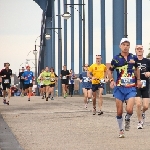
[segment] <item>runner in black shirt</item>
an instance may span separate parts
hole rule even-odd
[[[20,84],[21,96],[24,96],[24,80],[22,76],[22,75],[24,72],[24,67],[22,67],[22,71],[20,72],[19,73],[18,79],[19,77],[20,81]]]
[[[12,71],[13,70],[9,69],[10,64],[9,63],[5,63],[5,69],[2,69],[0,73],[0,75],[2,78],[3,93],[3,103],[9,105],[9,101],[6,102],[6,97],[5,99],[6,95],[6,90],[7,88],[8,97],[10,101],[11,91],[10,93],[11,81]]]
[[[65,99],[67,95],[67,91],[69,79],[69,73],[70,75],[69,70],[68,71],[66,65],[64,65],[63,68],[63,70],[61,70],[61,74],[60,75],[62,87],[64,96]]]
[[[143,46],[141,45],[137,45],[135,49],[135,50],[138,60],[137,65],[138,63],[138,67],[140,70],[140,74],[141,72],[140,76],[142,84],[142,87],[141,88],[137,88],[137,94],[135,99],[136,103],[136,108],[138,120],[138,124],[137,129],[143,129],[143,125],[145,117],[145,111],[148,109],[149,105],[149,85],[150,69],[150,60],[146,58],[143,57],[144,49],[143,51]],[[143,100],[143,108],[142,108],[142,104],[141,97]],[[141,108],[142,109],[142,113],[141,110]]]

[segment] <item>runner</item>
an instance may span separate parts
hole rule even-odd
[[[80,77],[80,81],[82,84],[82,88],[84,95],[84,100],[85,108],[87,108],[88,103],[90,100],[92,96],[92,80],[87,76],[88,66],[89,68],[88,64],[85,64],[84,66],[84,70],[81,74],[80,72],[79,79]]]
[[[69,70],[68,71],[66,65],[64,65],[63,68],[63,70],[61,70],[61,74],[60,75],[61,81],[63,92],[64,98],[68,97],[67,96],[67,91],[69,79],[69,73],[70,75]]]
[[[10,88],[11,86],[11,81],[12,71],[13,70],[9,69],[10,64],[9,63],[5,63],[4,65],[5,69],[2,69],[0,73],[1,78],[2,76],[2,80],[3,94],[3,103],[9,105],[10,98],[11,96]],[[6,91],[8,95],[8,99],[9,99],[7,102],[6,99]]]
[[[44,72],[44,70],[43,68],[37,80],[38,83],[40,87],[39,86],[40,90],[40,94],[42,97],[43,100],[44,98],[45,93],[43,85],[43,81],[41,77],[42,72]]]
[[[73,72],[71,68],[70,70],[69,81],[69,96],[70,94],[72,98],[74,91],[74,83],[75,85],[74,80],[75,79],[77,78]]]
[[[143,57],[144,49],[143,51],[143,46],[141,45],[137,45],[135,48],[136,56],[137,54],[138,62],[137,60],[138,67],[140,70],[140,75],[141,79],[140,77],[142,83],[142,87],[141,88],[137,88],[137,92],[135,100],[136,104],[136,109],[138,120],[137,130],[138,129],[143,129],[143,125],[145,117],[145,111],[148,110],[149,104],[149,85],[150,69],[150,60],[147,60],[149,59]],[[143,106],[142,104],[141,97],[143,101]],[[143,108],[140,107],[144,106],[143,107]],[[141,110],[142,108],[142,112]]]
[[[108,75],[110,82],[110,87],[113,88],[114,88],[114,90],[113,94],[116,99],[117,116],[117,120],[119,128],[119,138],[123,138],[124,136],[124,131],[122,126],[123,120],[122,116],[123,112],[123,102],[125,102],[126,100],[127,105],[126,110],[127,112],[125,118],[125,130],[128,131],[129,131],[130,125],[130,117],[132,116],[133,112],[133,107],[135,102],[136,90],[136,81],[135,74],[137,77],[137,87],[139,87],[141,86],[140,77],[140,72],[137,65],[137,57],[129,52],[130,45],[130,41],[126,38],[122,38],[120,42],[120,45],[121,53],[115,56],[114,57],[111,62],[111,66],[109,69]],[[117,77],[116,84],[113,78],[112,74],[115,69],[116,69],[117,75]]]
[[[30,71],[30,66],[26,66],[26,71],[24,71],[24,73],[22,75],[22,79],[24,79],[24,90],[25,92],[28,96],[28,101],[30,101],[30,97],[32,96],[32,92],[33,82],[34,76],[33,78],[33,73],[34,72]]]
[[[23,71],[19,72],[19,76],[18,77],[20,80],[20,85],[21,95],[19,95],[23,97],[24,95],[24,79],[22,79],[22,74],[23,74],[25,69],[23,68],[25,67],[22,67],[22,70]]]
[[[51,68],[50,71],[51,72],[50,79],[51,83],[50,84],[50,90],[51,96],[51,100],[54,100],[54,93],[55,83],[57,82],[58,78],[58,77],[54,71],[54,68]]]
[[[92,64],[88,69],[87,76],[88,74],[88,77],[92,78],[92,86],[93,102],[93,115],[97,114],[96,113],[96,99],[97,95],[96,93],[98,89],[99,93],[99,97],[98,104],[99,108],[98,115],[102,115],[103,114],[102,107],[103,101],[102,97],[104,86],[104,81],[108,82],[106,81],[109,79],[106,79],[106,71],[107,69],[105,65],[103,64],[101,64],[101,55],[96,55],[96,63]]]
[[[43,86],[44,90],[46,93],[46,101],[48,101],[50,88],[50,82],[51,84],[50,79],[51,74],[48,67],[47,68],[46,66],[45,71],[44,70],[41,74],[41,79],[43,82]]]

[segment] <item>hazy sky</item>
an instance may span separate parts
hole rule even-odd
[[[3,68],[3,62],[9,62],[14,73],[18,73],[20,67],[25,65],[26,59],[32,59],[29,63],[33,68],[34,66],[33,64],[34,60],[34,56],[32,52],[34,48],[34,44],[36,37],[40,36],[41,21],[42,11],[38,5],[32,0],[0,0],[0,19],[1,17],[0,26],[0,42],[1,40],[0,49],[1,55],[0,64],[0,68]],[[136,0],[128,0],[128,36],[131,42],[131,52],[135,53],[134,52],[134,48],[136,43],[136,16],[135,18],[136,12]],[[100,36],[100,0],[95,0],[93,5],[94,9],[94,16],[93,20],[94,24],[93,47],[94,52],[93,56],[101,53],[100,48],[101,43]],[[107,62],[110,62],[112,55],[112,0],[106,0],[106,43],[107,59],[106,57]],[[145,50],[145,56],[148,52],[150,40],[150,18],[149,20],[150,12],[150,0],[143,0],[143,36],[142,34],[144,48]],[[75,9],[75,51],[78,51],[78,13]],[[68,68],[69,70],[71,65],[70,62],[70,26],[69,28],[71,18],[68,22]],[[86,37],[88,37],[88,27],[87,16],[88,2],[85,6],[86,26]],[[78,73],[78,61],[75,64],[75,72]],[[88,52],[88,47],[87,38],[86,39],[86,50]],[[56,33],[56,55],[57,53],[57,35]],[[79,59],[78,58],[78,54],[75,55],[75,60]],[[88,57],[87,58],[88,53],[86,51],[86,62]],[[62,30],[63,28],[63,17],[62,20]],[[58,27],[57,24],[57,17],[56,20],[56,27]],[[78,3],[78,0],[75,0],[75,3]],[[79,6],[75,6],[77,10]],[[61,9],[62,15],[63,13],[63,9]],[[39,40],[37,40],[37,44],[39,44]],[[56,8],[56,15],[57,13],[57,6]],[[55,63],[56,67],[57,67],[57,62]],[[57,0],[56,1],[56,7],[57,5]],[[70,0],[67,1],[70,3]],[[70,8],[67,9],[70,11]],[[34,67],[32,70],[34,71]],[[87,2],[87,0],[84,1]],[[56,58],[57,61],[57,55]]]

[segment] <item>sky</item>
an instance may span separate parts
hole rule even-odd
[[[32,0],[0,0],[0,19],[1,17],[0,26],[0,42],[1,40],[0,49],[1,56],[0,61],[0,68],[4,68],[3,67],[4,62],[9,62],[14,74],[15,72],[17,75],[20,67],[25,66],[26,59],[30,60],[28,62],[30,65],[32,70],[34,71],[34,57],[33,52],[35,43],[35,39],[40,35],[41,22],[42,16],[42,11],[38,5]],[[100,49],[101,45],[100,32],[100,0],[94,0],[93,7],[94,12],[93,13],[93,57],[97,54],[102,54]],[[128,37],[131,42],[131,46],[130,51],[134,54],[134,49],[136,42],[136,0],[128,0]],[[112,58],[112,52],[113,54],[112,45],[113,47],[112,40],[112,0],[106,0],[106,50],[107,55],[106,60],[109,63]],[[144,56],[146,56],[149,51],[147,50],[150,46],[150,29],[149,31],[150,23],[150,0],[143,0],[143,21],[143,31],[142,36],[144,49],[145,51]],[[85,29],[86,39],[85,43],[86,47],[86,58],[85,60],[88,64],[88,20],[87,16],[88,12],[88,2],[89,1],[85,0]],[[75,17],[75,52],[77,52],[79,47],[78,42],[79,44],[78,37],[78,11],[77,13],[78,6],[75,6],[75,13],[74,11]],[[70,27],[71,19],[68,19],[68,43],[67,47],[68,57],[68,61],[67,65],[69,70],[71,66],[70,61],[71,56],[70,47],[71,49],[70,40],[70,31],[71,31]],[[56,34],[56,61],[58,56],[57,49],[58,51],[57,43],[58,39]],[[74,72],[78,74],[78,61],[75,64],[75,68]],[[78,60],[78,53],[75,53],[75,60]],[[36,44],[38,45],[40,42],[38,37]],[[63,33],[63,17],[62,20],[62,35]],[[63,8],[61,8],[61,13],[64,14]],[[57,68],[57,61],[54,66]],[[78,0],[73,0],[77,3],[78,3]],[[70,12],[70,7],[68,7],[68,11]],[[56,28],[57,26],[57,18],[56,20]],[[55,7],[57,5],[57,0],[56,1]],[[68,0],[67,3],[70,3],[70,0]],[[93,58],[93,63],[96,59]],[[56,8],[56,15],[57,13],[57,7]],[[60,1],[63,2],[63,0]],[[63,44],[63,38],[62,41]]]

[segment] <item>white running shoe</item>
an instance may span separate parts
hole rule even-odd
[[[143,129],[143,122],[140,121],[137,126],[137,129]]]
[[[124,138],[125,137],[124,134],[124,130],[122,129],[119,133],[119,138]]]

